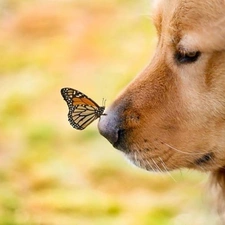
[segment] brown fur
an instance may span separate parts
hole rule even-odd
[[[117,135],[119,140],[112,144],[119,149],[125,152],[128,158],[135,164],[147,170],[162,171],[171,170],[179,168],[190,168],[211,172],[211,183],[218,192],[218,206],[220,213],[225,211],[225,0],[158,0],[155,5],[153,18],[158,34],[158,44],[152,61],[128,86],[118,97],[107,111],[107,115],[100,120],[99,129],[102,134],[107,137],[106,133],[112,123],[119,130]],[[176,59],[176,54],[190,54],[199,51],[202,55],[193,63],[179,63]]]

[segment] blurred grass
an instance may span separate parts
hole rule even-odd
[[[190,171],[179,171],[171,173],[177,182],[174,182],[168,174],[159,175],[148,173],[132,166],[97,133],[96,122],[82,132],[73,130],[67,120],[67,108],[59,92],[62,87],[69,86],[79,89],[100,103],[103,97],[107,99],[108,106],[122,88],[146,65],[150,58],[155,45],[155,32],[149,19],[150,7],[148,1],[122,0],[93,1],[87,0],[48,1],[40,0],[0,0],[0,7],[0,124],[1,128],[0,139],[0,225],[103,225],[145,225],[194,224],[198,225],[215,224],[215,219],[209,212],[202,189],[205,175]]]

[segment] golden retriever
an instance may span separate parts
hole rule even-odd
[[[154,5],[153,16],[153,21],[157,30],[158,41],[155,53],[150,63],[124,90],[112,104],[106,112],[107,115],[102,117],[98,125],[100,133],[110,141],[114,147],[124,152],[127,157],[136,165],[147,170],[156,171],[166,171],[181,168],[191,168],[203,171],[210,171],[212,184],[218,191],[218,198],[217,205],[221,212],[225,211],[225,0],[157,0]]]

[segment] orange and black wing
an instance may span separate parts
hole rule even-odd
[[[104,111],[105,107],[103,106],[101,107],[91,99],[89,98],[84,94],[74,89],[70,88],[63,88],[62,90],[61,88],[61,93],[68,106],[69,110],[68,116],[68,120],[72,126],[76,129],[81,130],[85,128],[91,123],[102,115]]]

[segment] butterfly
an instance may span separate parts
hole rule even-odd
[[[61,90],[61,94],[67,104],[69,109],[68,116],[68,120],[72,127],[76,129],[81,130],[85,129],[88,125],[101,116],[107,114],[104,114],[105,106],[100,106],[95,102],[80,91],[70,88],[62,88]]]

